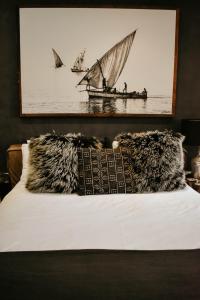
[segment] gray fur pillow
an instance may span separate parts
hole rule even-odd
[[[101,142],[94,137],[89,138],[79,134],[68,134],[64,135],[48,134],[39,136],[38,138],[32,138],[29,145],[29,170],[28,179],[26,185],[27,189],[33,192],[70,193],[76,189],[78,182],[78,162],[77,147],[82,147],[101,148],[102,146]]]
[[[171,191],[184,188],[185,186],[184,159],[182,144],[184,137],[179,133],[174,133],[174,132],[165,130],[165,132],[153,131],[138,133],[122,133],[115,137],[115,141],[117,141],[119,146],[122,147],[129,148],[132,153],[133,177],[135,184],[136,192],[148,192],[167,191]]]

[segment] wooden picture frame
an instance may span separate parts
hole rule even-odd
[[[58,116],[110,117],[171,117],[175,116],[178,48],[179,9],[137,8],[108,8],[48,7],[21,7],[19,10],[20,28],[20,113],[22,117]]]

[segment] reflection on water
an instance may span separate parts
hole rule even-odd
[[[88,101],[82,102],[82,108],[85,112],[85,110],[89,113],[93,114],[98,113],[108,114],[123,113],[121,114],[130,113],[127,111],[127,107],[128,99],[100,98],[94,98],[90,99]],[[134,99],[136,101],[137,100],[142,104],[142,107],[145,111],[146,103],[147,99],[138,99]],[[134,100],[132,99],[130,99],[130,100]]]
[[[88,108],[88,112],[91,113],[116,113],[117,108],[116,107],[116,103],[115,99],[109,99],[105,98],[101,99],[97,98],[92,98],[94,99],[89,99],[88,103],[87,101]]]
[[[172,111],[172,101],[171,97],[156,96],[145,99],[128,99],[100,98],[96,98],[88,99],[83,97],[82,99],[61,97],[54,99],[50,96],[44,96],[36,97],[32,95],[29,95],[29,99],[23,105],[23,113],[37,114],[42,113],[74,113],[101,114],[166,114],[170,114]]]

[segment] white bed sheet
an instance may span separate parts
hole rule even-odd
[[[89,196],[79,196],[76,194],[69,195],[63,194],[35,194],[28,192],[25,188],[22,180],[15,187],[0,204],[0,251],[31,251],[50,250],[73,249],[110,249],[133,250],[195,249],[200,248],[200,195],[188,186],[184,190],[173,192],[166,192],[151,194],[124,194]]]

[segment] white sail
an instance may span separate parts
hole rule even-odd
[[[102,84],[103,76],[106,80],[106,86],[112,88],[117,81],[124,67],[126,62],[133,42],[136,32],[136,30],[130,34],[123,39],[115,45],[108,51],[91,67],[87,73],[79,83],[79,85],[87,85],[89,81],[91,87],[98,88],[103,88]]]
[[[60,57],[54,49],[52,48],[53,53],[55,62],[55,68],[59,68],[63,66],[64,65]]]
[[[76,59],[74,64],[72,68],[72,69],[80,71],[86,69],[83,67],[84,61],[85,51],[86,50],[82,51]]]

